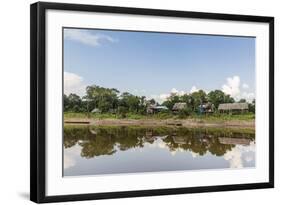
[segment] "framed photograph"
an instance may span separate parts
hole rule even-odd
[[[31,155],[30,199],[37,203],[175,194],[266,188],[274,188],[274,18],[270,17],[166,10],[39,2],[31,5]]]

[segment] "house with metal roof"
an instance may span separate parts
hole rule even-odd
[[[162,111],[168,110],[169,109],[165,106],[150,105],[147,107],[147,113],[151,114],[156,113]]]

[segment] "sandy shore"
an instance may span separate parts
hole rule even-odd
[[[82,124],[95,125],[122,126],[174,126],[178,126],[190,128],[199,127],[211,127],[234,128],[249,128],[254,129],[255,127],[255,120],[249,121],[234,120],[228,121],[215,122],[199,120],[187,119],[178,120],[170,119],[165,120],[145,119],[136,120],[132,119],[89,119],[73,118],[69,118],[65,120],[65,123],[70,124]]]

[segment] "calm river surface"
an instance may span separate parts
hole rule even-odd
[[[253,131],[236,131],[225,129],[196,129],[159,127],[155,128],[141,127],[103,127],[73,126],[67,125],[64,129],[64,176],[129,173],[189,170],[237,168],[251,167],[255,167],[255,135]]]

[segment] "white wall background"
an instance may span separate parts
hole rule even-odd
[[[23,1],[21,0],[1,1],[0,14],[0,108],[0,160],[1,164],[0,173],[0,204],[32,204],[29,200],[29,4],[35,2],[29,0]],[[169,0],[136,0],[132,1],[128,0],[88,0],[80,1],[76,0],[62,0],[60,2],[94,4],[123,6],[195,11],[226,13],[256,15],[266,15],[275,17],[275,77],[276,81],[275,88],[275,105],[281,105],[281,95],[278,89],[281,85],[281,73],[279,69],[281,61],[278,57],[280,53],[281,20],[280,5],[278,5],[279,0],[227,0]],[[281,143],[280,137],[281,129],[278,125],[281,121],[280,108],[276,106],[275,111],[276,118],[275,141],[276,189],[271,189],[212,193],[149,197],[106,200],[77,202],[71,202],[67,204],[145,204],[204,204],[239,204],[265,204],[276,201],[279,201],[281,188],[281,178],[279,174],[281,170],[281,165],[280,161],[281,151],[279,147]]]

